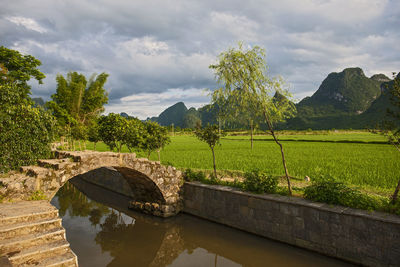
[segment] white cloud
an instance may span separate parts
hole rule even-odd
[[[157,116],[168,107],[178,102],[184,102],[188,108],[193,107],[198,108],[209,103],[210,100],[205,89],[190,88],[188,89],[175,88],[173,89],[168,89],[161,93],[142,93],[124,97],[120,99],[120,103],[116,105],[110,105],[106,106],[106,114],[113,112],[116,113],[125,112],[131,115],[137,116],[141,119],[145,119],[149,117]]]
[[[166,42],[156,41],[154,37],[146,36],[142,38],[134,38],[130,40],[122,42],[118,44],[119,50],[121,49],[124,50],[130,54],[132,58],[140,54],[148,56],[156,56],[164,52],[168,51],[168,45]]]
[[[14,23],[19,26],[22,26],[30,30],[32,30],[41,33],[46,33],[47,31],[48,30],[41,26],[40,26],[36,21],[30,18],[22,17],[18,16],[15,16],[11,17],[6,17],[6,19],[13,23]]]

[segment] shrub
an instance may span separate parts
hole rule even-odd
[[[0,173],[9,171],[11,169],[16,169],[21,166],[35,163],[40,158],[45,158],[49,157],[51,153],[51,149],[50,145],[54,138],[55,130],[55,121],[49,112],[45,111],[41,108],[36,108],[31,106],[29,100],[21,97],[20,92],[20,88],[13,84],[0,85]]]
[[[249,172],[246,172],[244,176],[244,189],[250,191],[258,193],[275,193],[277,190],[278,184],[278,180],[277,178],[270,175],[267,175],[266,173],[256,169]]]
[[[29,198],[28,200],[46,200],[47,198],[45,194],[40,190],[33,192]]]
[[[385,205],[383,210],[387,212],[395,214],[400,216],[400,201],[398,201],[395,203],[394,204],[389,202]]]
[[[185,181],[205,181],[206,179],[206,174],[205,176],[204,172],[200,171],[197,172],[192,170],[189,168],[187,169],[186,169],[184,173],[184,177]]]
[[[304,198],[314,201],[321,202],[329,204],[340,205],[355,208],[369,210],[374,210],[380,207],[382,203],[377,199],[362,193],[356,189],[351,188],[341,182],[339,182],[334,179],[330,177],[327,178],[322,177],[314,179],[311,185],[305,188],[304,193]]]

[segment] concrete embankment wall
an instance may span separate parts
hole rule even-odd
[[[400,217],[394,215],[364,211],[312,202],[299,198],[274,195],[259,195],[243,192],[229,187],[201,184],[187,181],[184,185],[184,212],[206,219],[262,236],[294,245],[334,257],[369,266],[400,266]]]

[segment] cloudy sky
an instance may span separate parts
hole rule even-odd
[[[208,66],[216,61],[217,55],[241,40],[250,46],[259,45],[267,50],[267,62],[271,76],[280,75],[287,81],[295,98],[299,100],[317,90],[322,80],[331,72],[338,72],[347,67],[360,66],[368,77],[378,72],[391,76],[392,71],[400,71],[400,0],[294,0],[234,1],[149,0],[145,1],[104,0],[0,0],[0,44],[34,56],[42,61],[41,69],[47,76],[42,86],[32,82],[32,95],[47,100],[56,88],[55,78],[57,74],[65,74],[69,71],[78,71],[87,74],[106,72],[110,74],[106,87],[109,93],[109,103],[106,107],[106,112],[125,112],[143,119],[149,116],[156,116],[167,107],[181,100],[189,107],[199,107],[210,101],[204,92],[205,88],[215,88],[214,76]]]

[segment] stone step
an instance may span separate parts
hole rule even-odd
[[[21,265],[35,263],[39,263],[45,260],[44,259],[62,255],[70,251],[69,244],[66,240],[58,240],[51,242],[47,243],[29,247],[21,250],[12,255],[8,255],[10,262],[14,265]]]
[[[34,262],[23,265],[25,266],[46,267],[62,267],[60,266],[67,267],[78,267],[78,265],[77,256],[70,250],[69,250],[63,254],[44,259],[39,262]]]
[[[37,166],[23,166],[19,168],[22,173],[26,173],[26,175],[33,177],[35,177],[42,176],[42,177],[47,175],[51,170],[48,169],[48,168]]]
[[[119,157],[123,154],[121,153],[107,152],[103,152],[89,151],[86,150],[82,151],[55,151],[55,158],[60,159],[72,159],[73,162],[81,162],[87,160],[88,158],[99,157]],[[132,153],[130,153],[134,155],[136,154]]]
[[[38,160],[38,165],[41,167],[47,168],[51,168],[55,170],[59,170],[63,168],[67,165],[69,165],[72,163],[70,159],[66,158],[67,159],[50,159]]]
[[[27,222],[33,222],[42,220],[47,219],[53,219],[58,218],[58,210],[44,199],[43,201],[34,201],[36,202],[28,201],[23,201],[15,203],[6,203],[0,204],[0,226],[13,225],[20,223]]]
[[[9,239],[22,235],[26,235],[49,230],[55,228],[61,227],[61,218],[54,219],[44,219],[32,222],[22,222],[9,225],[0,225],[0,240]]]
[[[58,150],[54,151],[55,158],[57,159],[61,159],[72,158],[72,156],[71,156],[69,151],[61,151]]]
[[[74,162],[81,162],[87,156],[87,152],[83,151],[55,151],[55,157],[58,159],[69,159],[73,161]]]
[[[35,246],[58,240],[65,240],[65,229],[61,227],[59,228],[54,228],[47,231],[25,235],[15,237],[10,239],[0,240],[0,256],[8,255],[12,255],[21,250],[33,246]]]

